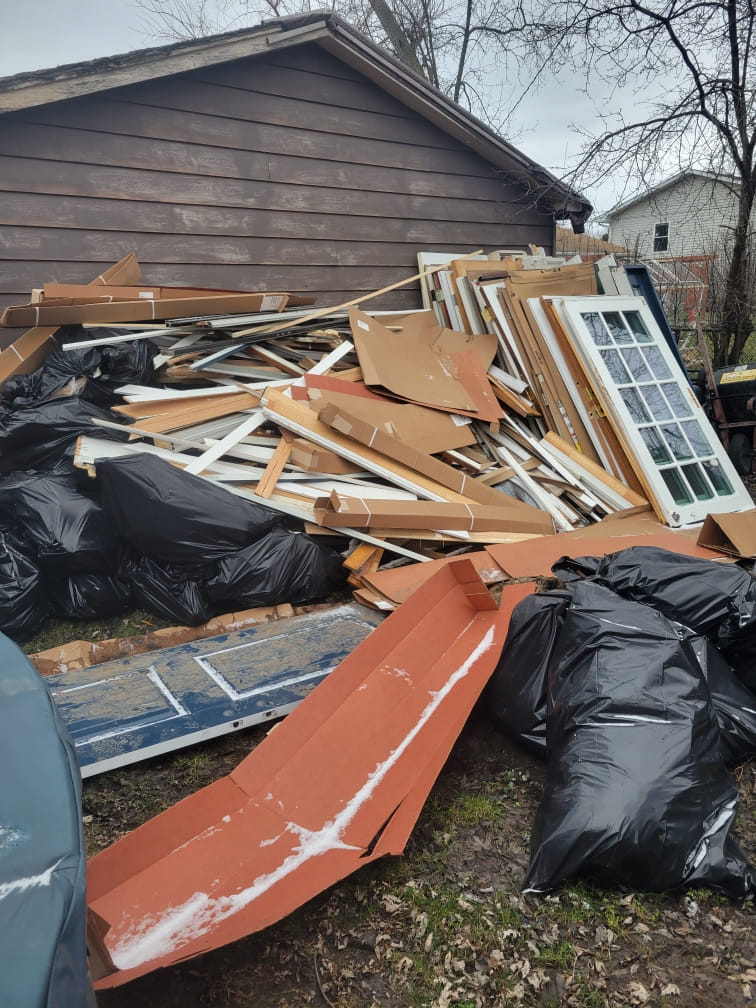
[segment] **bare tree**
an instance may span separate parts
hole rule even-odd
[[[754,103],[756,80],[751,51],[756,20],[756,7],[751,0],[528,0],[531,5],[524,15],[526,27],[520,38],[520,53],[551,51],[555,65],[572,69],[585,79],[587,91],[602,95],[604,111],[600,132],[586,133],[583,154],[569,178],[587,191],[610,174],[629,181],[631,187],[651,186],[674,170],[697,168],[734,176],[738,208],[731,236],[720,320],[719,364],[738,362],[752,325],[751,219],[756,191],[756,118]]]

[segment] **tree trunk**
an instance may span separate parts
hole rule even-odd
[[[369,0],[370,5],[377,17],[383,29],[389,38],[397,56],[407,66],[421,77],[425,76],[415,48],[385,0]]]
[[[753,275],[751,267],[751,245],[750,220],[754,202],[754,188],[748,175],[741,183],[738,205],[738,217],[733,240],[731,255],[725,289],[725,297],[721,331],[715,342],[714,362],[716,367],[738,364],[752,327]]]

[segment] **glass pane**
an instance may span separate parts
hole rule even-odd
[[[712,498],[714,494],[710,484],[706,479],[701,464],[683,466],[683,472],[695,495],[697,500],[708,500]]]
[[[631,384],[632,380],[623,364],[619,351],[613,350],[601,350],[600,355],[606,366],[612,379],[617,385],[626,384]]]
[[[619,312],[604,312],[603,317],[606,326],[609,330],[617,344],[629,344],[633,342],[632,338],[625,325],[623,318]]]
[[[665,470],[661,470],[662,477],[676,504],[679,506],[693,503],[693,498],[688,488],[679,472],[675,469],[669,469]]]
[[[674,415],[679,418],[691,416],[692,412],[691,406],[683,393],[677,384],[670,382],[661,383],[661,387],[674,412]]]
[[[653,419],[648,413],[641,397],[636,389],[629,388],[620,390],[620,395],[628,410],[633,421],[637,423],[645,423],[649,422]]]
[[[633,377],[636,382],[649,381],[654,377],[649,370],[639,349],[635,347],[631,347],[621,350],[623,358]]]
[[[696,455],[700,457],[710,455],[714,453],[711,443],[697,421],[692,420],[682,422],[681,426],[691,445]]]
[[[733,493],[733,488],[721,468],[719,462],[712,460],[703,464],[707,475],[713,484],[717,494],[721,496],[727,495]]]
[[[596,312],[581,313],[581,317],[585,324],[596,346],[612,346],[612,341],[604,326],[598,313]]]
[[[645,399],[652,416],[657,420],[662,420],[671,419],[673,415],[667,403],[667,401],[661,393],[659,386],[655,385],[642,386],[640,390]]]
[[[641,429],[640,433],[650,453],[652,459],[658,466],[673,461],[658,431],[654,427]]]
[[[667,379],[672,377],[670,370],[660,350],[655,346],[648,346],[641,349],[653,374],[658,379]]]
[[[626,321],[635,338],[638,343],[647,343],[652,341],[652,338],[648,332],[639,313],[633,311],[629,311],[624,313]]]
[[[665,440],[673,455],[676,460],[686,460],[692,458],[693,454],[678,424],[674,423],[660,426]]]

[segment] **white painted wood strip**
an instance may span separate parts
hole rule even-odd
[[[228,450],[236,445],[243,437],[257,429],[264,421],[264,415],[261,410],[256,410],[248,416],[224,438],[211,445],[202,454],[191,461],[186,467],[186,471],[196,475],[200,474],[210,465],[224,455]]]

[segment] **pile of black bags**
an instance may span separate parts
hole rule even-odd
[[[636,546],[602,558],[562,559],[552,570],[566,587],[527,598],[515,609],[507,640],[486,694],[490,708],[501,729],[547,758],[545,787],[532,832],[530,862],[523,885],[525,891],[544,893],[579,875],[606,884],[649,891],[675,890],[704,884],[740,900],[755,895],[756,874],[730,832],[739,803],[737,789],[728,768],[756,755],[756,578],[738,566],[694,559],[656,548]]]
[[[121,420],[109,407],[124,400],[115,390],[124,383],[155,384],[152,361],[157,350],[148,340],[62,351],[57,344],[39,370],[4,383],[0,408],[0,630],[19,643],[36,634],[50,616],[82,620],[105,618],[138,607],[185,625],[197,625],[222,612],[285,603],[304,605],[321,599],[344,585],[345,575],[340,555],[286,526],[281,515],[179,469],[147,452],[98,461],[95,480],[72,464],[76,440],[83,433],[125,442],[129,435],[127,424],[121,430],[96,424],[96,419]],[[75,341],[79,328],[60,332],[61,341]],[[90,337],[104,338],[109,330],[88,331]]]

